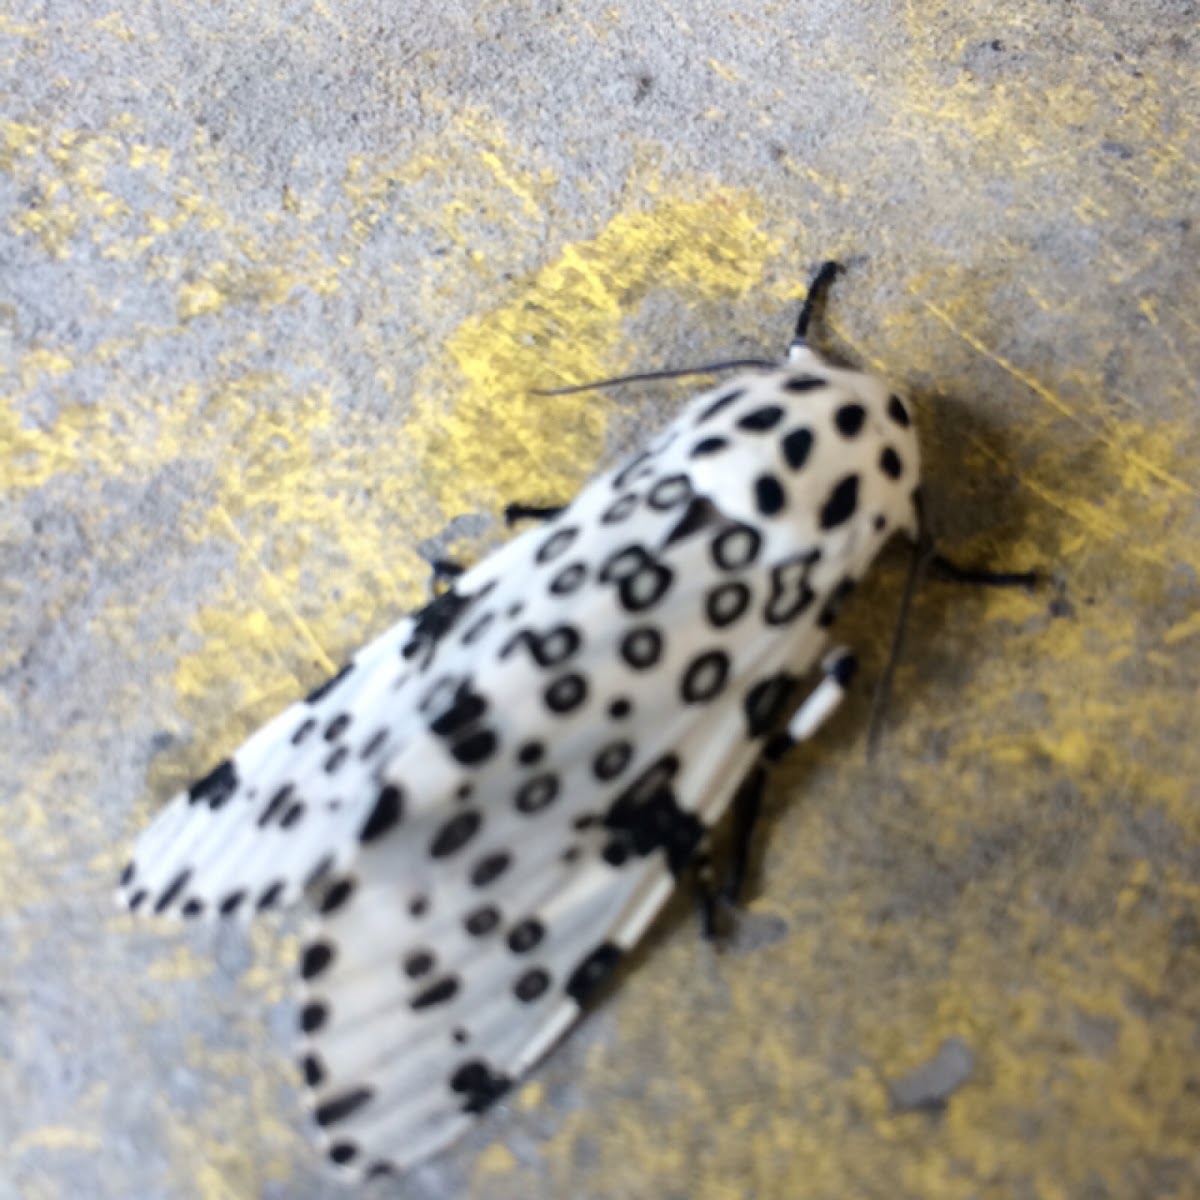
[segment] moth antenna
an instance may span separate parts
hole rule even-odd
[[[775,370],[779,364],[771,360],[749,358],[720,361],[688,368],[666,369],[636,373],[552,389],[532,389],[530,394],[549,397],[569,395],[592,390],[597,390],[626,384],[688,377],[735,369],[760,369]]]
[[[791,347],[792,351],[805,348],[808,343],[808,330],[814,318],[818,306],[822,304],[836,276],[845,269],[836,261],[828,260],[820,266],[810,281],[798,318]]]

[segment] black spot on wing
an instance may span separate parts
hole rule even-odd
[[[770,576],[770,593],[764,612],[764,618],[769,625],[776,626],[787,624],[808,610],[815,599],[815,594],[808,582],[812,564],[819,558],[819,550],[803,558],[778,565],[772,569]]]
[[[315,719],[311,717],[306,717],[293,733],[291,740],[293,745],[298,746],[302,744],[311,734],[315,730],[317,723]]]
[[[849,403],[839,407],[834,416],[835,425],[841,435],[847,438],[855,437],[861,430],[865,422],[866,413],[864,407],[857,403]]]
[[[420,1011],[449,1002],[458,993],[460,986],[458,978],[448,974],[426,988],[410,1001],[410,1007],[415,1011]]]
[[[464,920],[464,926],[468,934],[474,937],[482,937],[494,931],[500,925],[501,917],[499,910],[493,905],[484,905],[470,913]]]
[[[404,972],[410,979],[418,979],[432,971],[436,962],[434,954],[427,950],[421,949],[412,952],[406,956],[403,965]]]
[[[814,443],[814,437],[812,431],[807,428],[798,428],[787,433],[781,441],[781,447],[785,461],[791,470],[796,471],[802,469],[808,460]]]
[[[497,735],[491,729],[480,729],[454,742],[451,748],[452,757],[463,766],[478,768],[494,755],[500,744]]]
[[[601,522],[606,525],[617,524],[629,518],[636,509],[639,503],[639,498],[636,494],[628,493],[619,497],[601,516]]]
[[[664,511],[682,504],[692,497],[692,487],[686,475],[676,474],[662,479],[650,490],[648,498],[649,507],[659,511]]]
[[[472,885],[476,887],[483,887],[492,883],[502,875],[508,869],[512,862],[512,855],[506,851],[497,851],[486,855],[473,866],[469,878]]]
[[[477,834],[483,822],[482,814],[476,810],[467,810],[456,815],[444,824],[434,837],[430,845],[429,852],[432,858],[443,858],[457,853]]]
[[[463,1097],[462,1112],[476,1115],[486,1110],[511,1088],[513,1080],[494,1069],[481,1059],[472,1059],[459,1066],[449,1078],[449,1089]]]
[[[301,1030],[307,1034],[318,1032],[327,1022],[329,1014],[328,1006],[320,1000],[314,1000],[305,1004],[301,1011],[300,1018]]]
[[[773,474],[762,474],[755,482],[754,489],[756,507],[761,515],[768,517],[774,516],[781,512],[786,504],[786,494],[783,486],[779,479]]]
[[[339,739],[351,722],[351,716],[346,713],[340,713],[331,720],[327,725],[323,735],[326,741],[332,742]]]
[[[827,382],[825,378],[809,374],[804,374],[790,377],[782,385],[784,390],[793,393],[801,393],[818,389],[825,386]]]
[[[216,811],[230,799],[239,785],[239,779],[235,765],[230,759],[226,759],[209,773],[190,787],[188,791],[189,804],[208,803],[211,809]]]
[[[569,624],[561,623],[543,631],[524,629],[519,631],[500,649],[500,658],[508,657],[521,648],[525,648],[540,668],[549,668],[563,664],[576,654],[582,645],[582,638],[577,628]]]
[[[663,636],[655,626],[645,625],[633,628],[623,636],[619,645],[619,653],[624,662],[634,670],[646,670],[655,666],[660,659],[663,651]]]
[[[575,592],[585,581],[587,573],[587,567],[582,562],[575,562],[566,566],[554,577],[549,587],[550,593],[556,596],[564,596]]]
[[[880,467],[884,475],[893,480],[899,479],[903,472],[902,460],[894,448],[887,446],[881,452],[879,461]]]
[[[323,1128],[345,1121],[372,1099],[374,1094],[372,1089],[364,1086],[350,1090],[319,1105],[314,1112],[314,1118],[317,1124]]]
[[[545,754],[545,744],[534,739],[521,745],[517,753],[517,761],[524,766],[531,766],[541,761]]]
[[[346,1141],[338,1141],[330,1146],[327,1153],[330,1161],[339,1166],[347,1166],[359,1155],[359,1149],[356,1144]]]
[[[513,992],[517,999],[523,1003],[530,1003],[542,997],[549,989],[551,985],[551,977],[545,969],[540,967],[534,967],[524,972],[514,983]]]
[[[627,612],[644,612],[655,606],[665,595],[669,589],[674,578],[674,571],[659,562],[647,562],[634,573],[621,580],[618,586],[618,594],[621,605]]]
[[[315,1088],[320,1085],[326,1076],[326,1072],[319,1059],[313,1053],[307,1053],[300,1061],[300,1067],[306,1083],[310,1088]]]
[[[258,817],[256,825],[260,828],[265,828],[288,807],[294,794],[293,784],[288,783],[281,786],[273,795]]]
[[[712,546],[712,555],[714,562],[720,569],[729,571],[742,569],[752,564],[757,556],[761,545],[761,538],[757,531],[747,525],[737,525],[722,531],[714,540]]]
[[[556,530],[542,543],[535,556],[535,561],[539,564],[543,565],[555,560],[567,551],[575,540],[579,532],[576,527],[568,526]]]
[[[748,412],[739,418],[736,423],[739,429],[751,432],[765,432],[771,430],[783,419],[784,411],[779,405],[767,405]]]
[[[698,441],[692,448],[688,454],[693,458],[706,457],[719,453],[728,447],[729,443],[726,438],[719,436],[709,436]]]
[[[303,817],[306,811],[306,804],[302,801],[294,801],[285,811],[279,822],[279,827],[284,830],[293,828]]]
[[[625,770],[632,758],[633,748],[629,742],[622,740],[615,740],[602,748],[593,759],[592,768],[594,775],[599,782],[610,782]]]
[[[515,796],[515,805],[518,811],[525,815],[532,815],[540,812],[550,805],[558,796],[560,785],[557,775],[551,772],[544,772],[533,776],[523,783],[518,789]]]
[[[888,416],[899,426],[906,428],[910,426],[910,417],[907,408],[898,396],[893,395],[889,398],[887,410]]]
[[[376,840],[388,832],[399,823],[403,815],[403,795],[400,788],[392,784],[386,784],[380,791],[370,815],[360,830],[359,838],[362,843],[366,844]]]
[[[302,980],[308,981],[318,977],[328,969],[334,958],[334,948],[330,943],[323,941],[318,941],[309,945],[304,951],[301,960],[300,971]]]
[[[363,744],[359,754],[360,759],[366,760],[372,757],[382,748],[388,737],[388,729],[380,728]]]
[[[858,474],[851,474],[842,478],[833,488],[821,509],[819,520],[821,530],[831,530],[848,521],[856,512],[858,501],[859,479]]]
[[[537,917],[531,917],[523,920],[513,927],[507,938],[508,948],[515,954],[524,954],[529,952],[543,941],[546,931],[544,924]]]
[[[568,978],[565,988],[566,994],[580,1006],[584,1006],[595,993],[612,974],[622,957],[622,950],[613,943],[606,942],[599,945],[578,963]]]
[[[192,872],[190,868],[185,868],[176,875],[172,881],[159,897],[154,906],[154,912],[160,914],[164,912],[182,892],[191,878]]]
[[[556,715],[566,715],[580,706],[586,698],[588,689],[586,679],[579,673],[566,673],[555,680],[544,690],[544,701],[548,710]]]
[[[730,669],[730,658],[724,650],[711,649],[696,656],[689,664],[681,680],[680,689],[681,700],[689,704],[700,704],[709,702],[717,697],[725,685]]]
[[[673,545],[696,533],[712,526],[719,518],[717,511],[709,499],[695,496],[690,503],[687,510],[668,535],[663,544],[664,549]]]
[[[460,733],[478,721],[486,713],[488,705],[485,697],[463,685],[455,696],[451,704],[440,713],[430,724],[431,732],[440,737],[450,737]]]
[[[337,881],[330,885],[320,904],[319,909],[320,915],[329,915],[341,909],[349,900],[356,889],[356,882],[351,878],[347,877]]]
[[[724,628],[738,620],[748,608],[751,598],[751,589],[739,580],[718,585],[709,592],[705,601],[705,610],[708,621],[716,628]]]

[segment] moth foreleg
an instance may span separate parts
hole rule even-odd
[[[547,521],[553,519],[566,509],[567,505],[548,506],[534,505],[519,503],[509,503],[504,510],[504,518],[506,525],[511,527],[521,521],[528,520]]]
[[[746,776],[734,797],[732,841],[722,898],[731,905],[738,904],[745,881],[754,833],[759,819],[768,771],[775,765],[798,743],[809,739],[837,708],[845,696],[857,666],[855,656],[845,648],[835,648],[826,655],[822,663],[823,678],[794,712],[786,727],[769,740],[760,759]]]

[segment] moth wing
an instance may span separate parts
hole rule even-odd
[[[575,655],[549,666],[545,662],[553,637],[569,644],[558,611],[541,605],[547,578],[571,566],[566,551],[539,572],[536,549],[524,570],[500,582],[484,606],[504,614],[523,604],[515,627],[500,620],[459,664],[451,646],[438,663],[452,680],[471,663],[476,671],[464,684],[476,722],[454,730],[460,740],[487,734],[494,751],[487,761],[463,770],[459,784],[364,849],[348,874],[331,885],[303,952],[302,1068],[330,1159],[356,1174],[406,1169],[450,1142],[533,1065],[574,1022],[590,995],[649,925],[758,754],[758,740],[786,709],[793,682],[780,670],[778,640],[765,639],[750,612],[768,602],[765,590],[744,572],[746,619],[715,630],[703,617],[712,582],[711,539],[726,527],[722,521],[673,539],[689,503],[683,496],[671,511],[643,515],[637,544],[657,550],[650,567],[668,567],[673,579],[657,604],[634,622],[624,606],[651,594],[633,583],[623,592],[616,581],[582,592],[567,611],[580,640]],[[422,773],[444,744],[416,739],[389,760],[383,775],[402,797],[423,790]],[[605,559],[631,561],[628,528],[618,537],[595,531],[585,544]],[[546,706],[567,677],[581,679],[585,698],[567,711]],[[653,664],[632,653],[629,636],[657,631]],[[570,512],[538,535],[534,547],[552,546],[572,524]],[[597,497],[584,492],[578,511],[590,511]]]
[[[414,706],[410,692],[420,672],[414,660],[429,652],[433,640],[422,641],[420,612],[404,619],[364,648],[334,677],[270,721],[229,758],[190,788],[174,797],[139,837],[121,880],[119,899],[131,909],[186,916],[245,914],[294,901],[308,884],[331,871],[342,870],[354,855],[359,835],[379,797],[378,773],[381,762],[412,733]],[[404,648],[415,646],[406,660]]]

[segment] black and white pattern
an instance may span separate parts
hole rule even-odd
[[[837,368],[800,343],[779,368],[750,371],[696,398],[648,449],[589,484],[571,504],[457,578],[448,592],[371,643],[325,685],[278,717],[163,812],[142,836],[121,882],[122,899],[134,911],[192,917],[256,913],[309,896],[313,912],[302,955],[301,1066],[329,1159],[356,1175],[403,1169],[445,1146],[549,1049],[648,926],[768,746],[807,737],[836,704],[849,671],[827,641],[837,606],[893,532],[917,536],[918,446],[905,404],[871,376]],[[827,675],[805,702],[799,684],[824,661]]]

